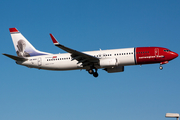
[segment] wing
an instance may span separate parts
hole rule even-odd
[[[99,58],[95,57],[91,55],[80,52],[67,47],[60,44],[51,33],[50,35],[52,40],[55,46],[56,46],[69,53],[70,53],[72,58],[74,58],[71,60],[76,60],[79,62],[76,64],[82,63],[83,67],[91,65],[98,64],[99,62]]]

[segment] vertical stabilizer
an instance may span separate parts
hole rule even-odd
[[[35,49],[27,39],[15,28],[9,28],[10,32],[13,42],[17,55],[17,56],[22,57],[27,57],[34,56],[43,55],[50,54],[48,53],[42,52]]]

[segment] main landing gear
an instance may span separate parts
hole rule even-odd
[[[94,77],[98,77],[97,69],[96,68],[92,68],[88,70],[89,74],[93,74]],[[95,71],[94,72],[94,70],[95,70]]]

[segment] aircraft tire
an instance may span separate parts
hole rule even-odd
[[[93,69],[90,69],[88,70],[89,74],[93,74],[94,73]]]
[[[98,73],[96,72],[94,72],[93,75],[94,77],[98,77]]]

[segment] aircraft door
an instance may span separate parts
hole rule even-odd
[[[158,59],[159,57],[159,48],[155,48],[155,59]]]
[[[38,59],[38,66],[41,66],[42,64],[42,60],[40,56]]]

